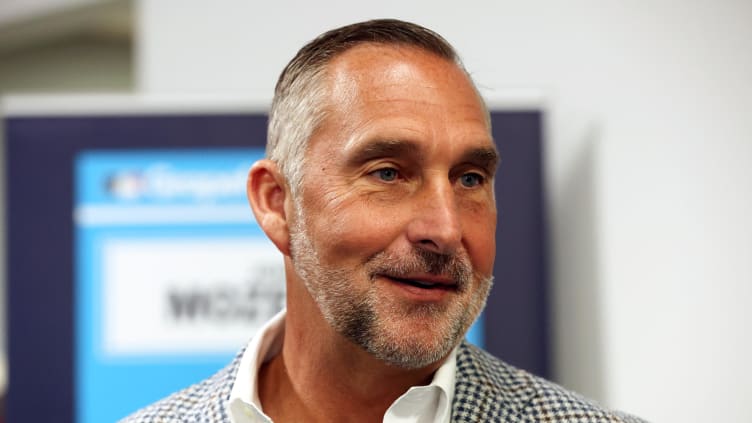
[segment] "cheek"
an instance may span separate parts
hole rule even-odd
[[[350,187],[347,191],[341,189],[329,189],[311,193],[310,199],[306,221],[310,235],[318,246],[323,260],[342,260],[355,255],[360,261],[387,248],[390,242],[397,237],[402,226],[400,218],[399,208],[395,205],[387,206],[373,204],[367,197],[352,194]]]
[[[465,246],[475,269],[477,271],[486,276],[492,275],[495,258],[496,224],[496,214],[493,212],[482,218],[476,217],[475,219],[464,221],[463,229],[465,240]]]

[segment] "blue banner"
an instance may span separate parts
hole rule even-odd
[[[284,280],[281,256],[256,224],[246,198],[245,183],[250,165],[264,154],[261,149],[216,150],[142,151],[84,151],[75,159],[76,307],[76,393],[78,422],[87,423],[114,421],[134,410],[208,376],[226,364],[258,328],[284,306]]]

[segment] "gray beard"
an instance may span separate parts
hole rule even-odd
[[[448,355],[460,341],[483,308],[492,284],[492,278],[485,278],[474,274],[467,258],[454,255],[450,256],[415,248],[408,254],[401,254],[397,257],[381,252],[367,259],[364,267],[366,276],[371,282],[376,274],[402,275],[414,272],[450,275],[457,283],[457,292],[461,294],[472,288],[474,280],[479,286],[467,305],[455,301],[449,304],[404,304],[389,302],[386,310],[379,314],[376,307],[379,302],[377,288],[372,282],[365,294],[355,293],[350,278],[358,274],[345,268],[327,267],[323,266],[303,223],[305,220],[298,209],[296,222],[291,226],[291,258],[294,269],[303,281],[329,325],[337,332],[376,358],[396,367],[407,369],[420,369],[437,362]],[[410,336],[411,330],[407,318],[437,323],[433,326],[434,335],[428,343]]]

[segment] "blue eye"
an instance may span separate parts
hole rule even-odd
[[[373,172],[380,180],[387,182],[391,182],[397,179],[399,174],[397,170],[393,168],[383,168],[377,170]]]
[[[460,176],[460,181],[463,186],[469,188],[477,186],[482,184],[485,179],[483,176],[477,173],[466,173]]]

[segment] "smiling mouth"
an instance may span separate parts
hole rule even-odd
[[[398,283],[399,283],[427,290],[434,289],[450,290],[454,290],[456,286],[454,283],[434,282],[430,281],[415,279],[401,278],[393,276],[383,275],[385,277]]]

